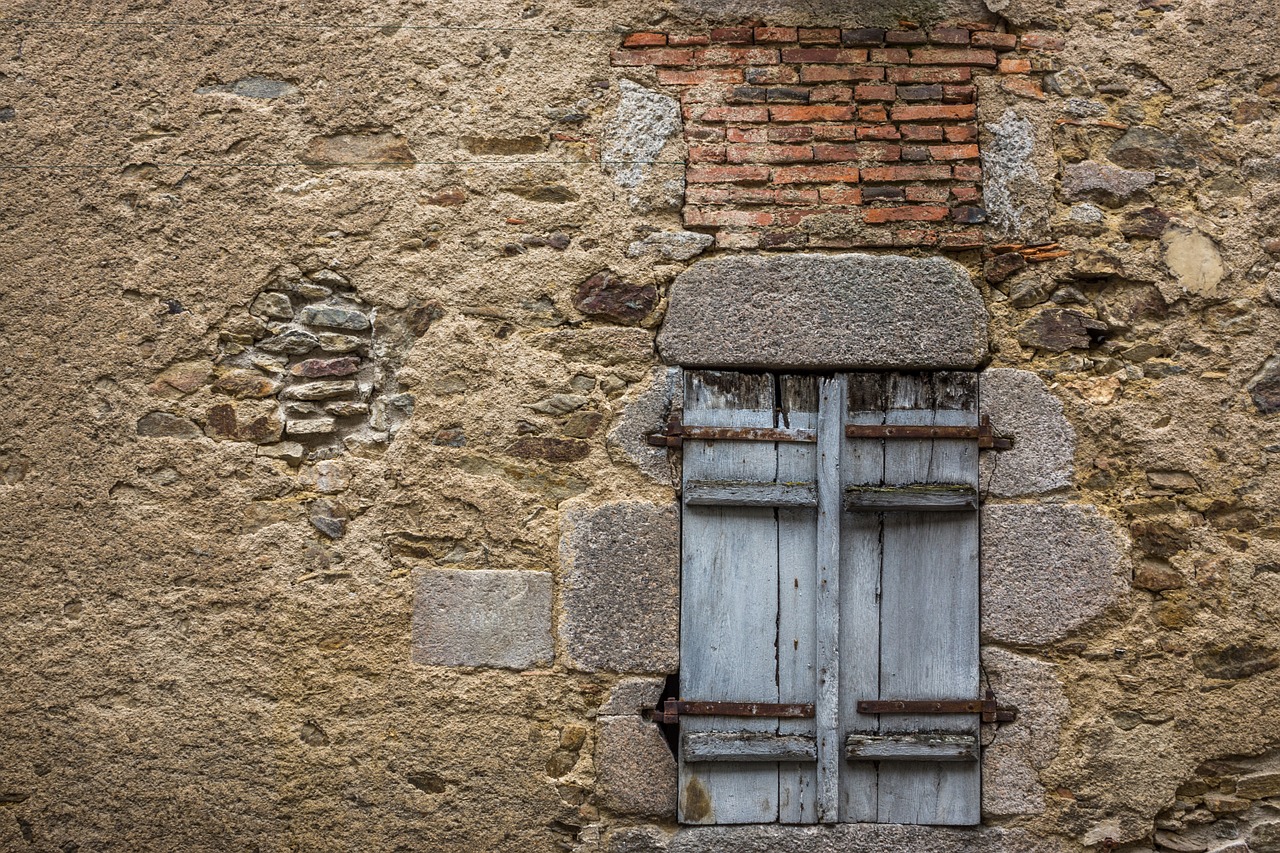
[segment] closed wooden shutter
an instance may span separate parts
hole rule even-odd
[[[681,699],[687,703],[749,703],[813,707],[804,715],[717,714],[724,706],[704,706],[680,717],[680,820],[696,824],[863,821],[971,825],[979,820],[978,714],[858,713],[859,700],[970,700],[978,697],[977,441],[971,438],[846,438],[846,425],[978,427],[976,375],[969,373],[781,375],[692,370],[685,375]],[[739,439],[718,437],[723,429],[738,430]],[[799,440],[768,440],[771,434]]]

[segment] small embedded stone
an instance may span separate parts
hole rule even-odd
[[[298,321],[308,325],[361,331],[369,328],[370,324],[369,318],[364,314],[355,310],[332,305],[310,305],[303,308],[297,315]]]
[[[597,432],[606,417],[601,412],[577,412],[570,416],[566,421],[562,429],[563,434],[570,437],[584,439],[590,438]]]
[[[588,278],[578,286],[574,306],[587,316],[603,316],[621,323],[631,325],[637,324],[651,313],[657,302],[658,296],[656,288],[652,285],[638,285],[625,281],[610,271],[604,270]]]
[[[331,539],[338,539],[345,535],[349,515],[345,506],[338,501],[327,499],[313,501],[309,508],[309,520],[313,527],[325,536]]]
[[[1094,161],[1084,161],[1068,165],[1064,168],[1062,184],[1063,192],[1068,201],[1089,200],[1117,208],[1134,196],[1143,192],[1155,183],[1155,174],[1144,171],[1130,171]]]
[[[309,378],[318,378],[330,376],[345,376],[358,372],[360,365],[360,359],[352,357],[330,359],[310,359],[297,363],[290,368],[290,373],[295,376]]]
[[[324,411],[336,417],[351,417],[367,415],[369,411],[369,406],[363,402],[345,401],[330,402],[324,406]]]
[[[702,253],[714,243],[713,235],[686,231],[673,232],[653,232],[640,241],[633,242],[628,246],[627,255],[634,258],[650,254],[669,260],[688,260]]]
[[[351,478],[349,471],[342,463],[335,460],[320,460],[312,466],[308,466],[298,473],[298,484],[324,494],[333,494],[344,491],[350,486]]]
[[[322,417],[313,419],[288,421],[286,425],[286,432],[291,435],[298,436],[310,436],[331,434],[335,429],[335,422],[333,418]]]
[[[1236,795],[1251,799],[1259,799],[1280,796],[1280,772],[1266,771],[1240,776],[1236,783]]]
[[[1204,794],[1204,802],[1207,809],[1216,814],[1230,814],[1247,810],[1252,804],[1249,799],[1213,792]]]
[[[1140,125],[1131,128],[1116,142],[1112,145],[1107,154],[1108,159],[1120,166],[1133,169],[1150,169],[1158,167],[1187,168],[1194,166],[1195,162],[1175,139],[1153,127]]]
[[[1087,349],[1101,342],[1107,330],[1107,324],[1075,310],[1051,308],[1042,312],[1018,328],[1017,340],[1025,346],[1059,352],[1075,349]]]
[[[1127,237],[1159,238],[1164,232],[1170,221],[1170,216],[1156,207],[1146,207],[1125,216],[1120,225],[1121,233]]]
[[[328,269],[320,269],[308,274],[308,278],[314,282],[327,287],[340,289],[347,287],[349,283],[348,279],[332,270]]]
[[[1199,484],[1195,477],[1185,471],[1165,471],[1147,471],[1147,478],[1152,488],[1168,490],[1181,493],[1199,491]]]
[[[538,459],[554,463],[574,462],[585,458],[590,453],[590,445],[584,441],[573,439],[559,439],[543,437],[525,437],[517,440],[507,448],[507,453],[518,458]]]
[[[146,414],[137,421],[136,430],[138,435],[148,437],[161,437],[185,439],[191,439],[201,437],[202,433],[196,424],[187,418],[164,412],[157,411]]]
[[[1135,587],[1155,592],[1181,588],[1185,586],[1185,582],[1181,574],[1161,562],[1145,561],[1135,569],[1133,583]]]
[[[327,352],[345,353],[357,350],[364,342],[361,338],[335,333],[320,333],[315,336],[321,349]]]
[[[435,434],[432,441],[432,445],[451,447],[462,447],[466,445],[466,437],[464,431],[460,428],[455,427],[438,430]]]
[[[1246,642],[1208,649],[1193,655],[1194,665],[1205,677],[1222,680],[1239,680],[1280,667],[1280,654],[1275,649],[1250,642]]]
[[[212,389],[216,392],[229,395],[238,399],[249,398],[261,398],[273,395],[280,389],[281,383],[255,370],[243,369],[232,369],[222,374],[213,384]]]
[[[234,403],[224,403],[211,407],[206,413],[206,433],[215,439],[245,441],[260,444],[274,443],[280,439],[283,429],[283,424],[277,414],[273,412],[266,414],[256,415],[252,412],[242,415]]]
[[[555,394],[530,406],[530,408],[541,413],[553,415],[564,415],[586,404],[588,400],[585,396],[574,394]]]
[[[317,337],[307,332],[299,330],[288,330],[257,343],[258,348],[271,353],[279,353],[293,355],[301,355],[309,352],[320,344]]]
[[[1072,270],[1072,276],[1078,279],[1100,279],[1123,274],[1123,265],[1119,258],[1112,254],[1104,251],[1091,251],[1078,255],[1073,259]]]
[[[194,392],[204,384],[212,373],[212,365],[207,362],[202,361],[176,364],[167,368],[159,374],[155,380],[149,387],[152,394],[160,395],[172,390],[184,395]]]
[[[269,291],[260,294],[255,298],[249,309],[251,314],[260,317],[288,320],[292,318],[293,312],[291,301],[285,293]]]
[[[282,460],[291,465],[298,465],[306,455],[305,448],[300,443],[289,441],[265,445],[258,448],[258,455]]]
[[[1008,252],[994,256],[984,264],[984,276],[987,282],[994,284],[1002,282],[1028,265],[1025,259],[1019,252]]]
[[[1256,408],[1260,414],[1269,415],[1280,411],[1280,355],[1267,360],[1247,385],[1247,389]]]
[[[305,383],[292,386],[286,389],[282,396],[288,399],[303,400],[308,401],[323,400],[355,392],[357,388],[355,381],[343,381],[325,381]]]

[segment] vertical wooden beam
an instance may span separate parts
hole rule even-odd
[[[819,384],[817,463],[817,574],[816,607],[817,641],[816,645],[817,685],[816,691],[817,767],[817,810],[820,823],[839,822],[840,776],[843,759],[842,738],[839,729],[840,694],[840,530],[842,513],[841,490],[841,457],[844,444],[845,387],[841,378],[825,378]]]

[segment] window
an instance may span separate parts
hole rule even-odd
[[[850,373],[827,376],[689,370],[685,373],[680,702],[680,821],[689,824],[863,822],[971,825],[979,821],[978,713],[935,713],[923,700],[974,702],[979,695],[978,634],[978,446],[977,373]],[[909,702],[894,713],[858,702]]]

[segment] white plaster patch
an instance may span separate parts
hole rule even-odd
[[[623,79],[618,82],[622,92],[622,98],[613,117],[605,128],[601,157],[604,168],[620,187],[635,188],[644,182],[652,166],[669,139],[680,128],[680,111],[678,102],[673,98],[647,89],[629,80]]]

